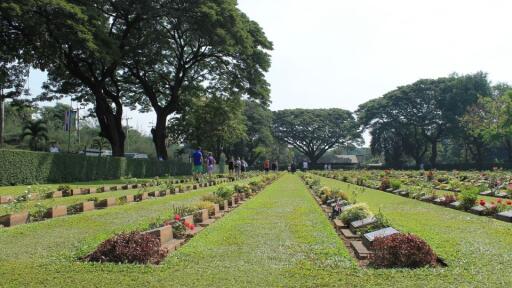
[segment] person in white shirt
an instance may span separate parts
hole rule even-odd
[[[305,159],[303,162],[303,169],[305,173],[308,169],[308,163]]]

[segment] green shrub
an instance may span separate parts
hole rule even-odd
[[[47,153],[16,150],[6,150],[0,149],[0,186],[40,183],[55,183],[118,179],[124,176],[143,178],[153,177],[167,174],[174,175],[189,175],[191,172],[190,164],[176,161],[159,161],[152,159],[147,160],[141,159],[131,159],[115,157],[89,157],[81,155],[60,153]]]
[[[372,214],[369,209],[368,205],[364,203],[358,203],[360,204],[355,204],[345,210],[344,212],[340,214],[339,218],[345,223],[349,223],[367,218],[372,216]]]
[[[477,200],[478,199],[479,191],[478,187],[465,187],[462,191],[460,195],[460,198],[461,206],[464,210],[468,210],[472,208]]]
[[[391,179],[390,181],[390,185],[393,190],[397,190],[401,188],[402,182],[400,180],[396,179]]]
[[[225,200],[226,200],[230,199],[233,195],[234,194],[234,190],[232,187],[226,186],[221,186],[217,188],[218,189],[214,192],[214,196],[215,195]]]

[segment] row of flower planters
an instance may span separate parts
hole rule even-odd
[[[25,201],[32,200],[36,200],[56,198],[69,197],[75,196],[84,195],[114,191],[126,190],[157,186],[159,184],[151,181],[147,182],[138,184],[127,184],[121,185],[105,186],[93,188],[81,188],[65,189],[54,191],[48,192],[43,195],[35,194],[31,194],[24,198]],[[7,204],[11,203],[16,200],[16,197],[9,195],[0,196],[0,204]],[[172,180],[172,184],[179,184],[188,183],[192,182],[193,178],[187,178],[183,179],[178,179]]]
[[[263,180],[263,186],[252,187],[255,189],[243,190],[239,190],[228,199],[224,199],[221,204],[213,204],[213,209],[201,209],[187,214],[187,216],[176,214],[170,219],[164,220],[160,223],[151,225],[152,229],[141,232],[136,231],[117,235],[105,241],[99,245],[95,251],[82,258],[84,260],[90,262],[101,262],[99,263],[112,262],[122,264],[128,263],[135,264],[158,264],[170,253],[181,247],[190,239],[222,217],[245,202],[245,200],[254,196],[278,178],[274,177]]]
[[[389,225],[386,220],[381,218],[383,216],[376,217],[369,213],[358,218],[353,216],[354,221],[349,221],[348,225],[343,222],[339,217],[332,217],[335,215],[341,216],[345,212],[358,207],[367,207],[366,204],[351,204],[347,201],[340,201],[340,199],[333,199],[323,200],[319,197],[318,188],[311,184],[308,180],[303,178],[310,192],[331,222],[336,231],[347,247],[350,247],[352,253],[359,262],[360,266],[371,266],[377,268],[418,268],[426,266],[437,267],[435,266],[447,267],[446,263],[434,253],[425,241],[411,234],[404,234]],[[396,259],[390,259],[390,255],[396,256]],[[396,255],[395,247],[401,255]],[[394,247],[388,243],[395,243]],[[414,251],[408,256],[409,251]]]
[[[475,215],[491,217],[495,218],[495,219],[507,222],[512,223],[512,200],[498,199],[489,203],[484,200],[480,200],[475,203],[475,205],[468,209],[464,209],[461,202],[457,201],[456,197],[447,197],[424,196],[418,199],[410,197],[411,192],[406,190],[396,189],[391,188],[383,190],[377,185],[374,186],[365,184],[359,185],[344,180],[343,182],[350,184],[381,191],[404,197],[434,204],[450,208],[475,214]],[[502,205],[509,207],[507,211],[497,212],[497,205]],[[321,176],[330,178],[335,180],[342,181],[339,178],[333,175],[327,175],[325,176],[320,174]]]
[[[184,193],[191,190],[195,190],[227,182],[231,182],[237,180],[234,178],[227,179],[221,179],[213,180],[207,183],[202,183],[184,186],[173,190],[167,189],[159,191],[145,192],[135,195],[128,195],[117,198],[112,197],[97,201],[88,201],[68,206],[62,206],[62,205],[50,208],[45,211],[36,215],[32,215],[27,211],[16,213],[8,214],[0,216],[0,227],[10,227],[18,225],[41,221],[47,219],[60,217],[91,211],[97,209],[102,209],[134,202],[140,202],[152,198],[162,197],[179,193]],[[133,189],[139,187],[136,183],[130,187]]]

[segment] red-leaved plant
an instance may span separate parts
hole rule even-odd
[[[107,262],[123,264],[159,264],[166,256],[168,252],[167,249],[160,248],[160,241],[155,235],[145,234],[138,232],[132,232],[119,234],[105,241],[97,247],[95,251],[84,258],[86,261],[103,263]]]
[[[377,268],[418,268],[428,266],[435,266],[437,262],[437,256],[426,242],[415,235],[409,234],[402,234],[401,233],[382,238],[382,237],[375,239],[373,246],[375,252],[370,259],[370,265]]]

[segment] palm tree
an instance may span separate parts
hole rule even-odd
[[[91,148],[100,150],[99,151],[99,156],[102,156],[102,150],[109,147],[109,142],[103,137],[97,137],[95,138],[94,138],[92,143]]]
[[[48,135],[48,131],[46,127],[46,123],[42,120],[32,120],[28,122],[23,126],[23,132],[20,137],[22,141],[26,138],[30,136],[29,145],[32,150],[37,151],[38,149],[38,144],[43,141],[49,141]]]

